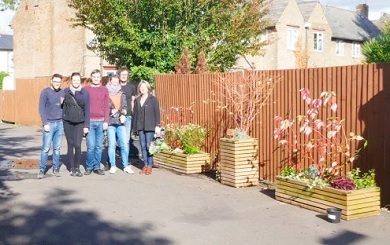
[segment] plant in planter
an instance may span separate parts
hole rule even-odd
[[[154,142],[158,149],[155,157],[155,161],[159,166],[187,174],[192,173],[200,173],[208,171],[210,167],[210,154],[202,152],[202,148],[205,144],[208,132],[205,128],[197,124],[189,123],[182,125],[179,123],[169,123],[165,125],[162,142]]]
[[[361,149],[353,150],[351,142],[365,141],[364,147],[368,144],[362,137],[353,133],[346,134],[343,125],[344,120],[338,118],[334,115],[337,111],[335,92],[322,92],[319,98],[313,100],[308,89],[300,89],[301,95],[307,106],[306,114],[297,116],[293,119],[287,118],[275,117],[277,126],[274,132],[274,137],[279,143],[290,163],[277,178],[276,199],[288,203],[325,213],[327,208],[336,207],[342,209],[342,219],[350,219],[379,214],[379,188],[375,188],[374,173],[373,169],[363,176],[359,175],[359,169],[354,169],[345,176],[341,176],[341,170],[356,159]],[[298,168],[304,161],[309,162],[311,166],[302,170]],[[321,113],[332,115],[324,120]],[[366,188],[358,190],[357,186]]]
[[[250,130],[253,123],[256,118],[260,113],[262,107],[267,103],[276,82],[271,78],[263,76],[260,71],[254,71],[246,72],[234,79],[222,79],[217,82],[217,86],[222,90],[223,96],[223,101],[218,101],[218,109],[227,113],[231,118],[234,125],[234,130],[228,130],[228,138],[220,138],[220,160],[219,167],[221,183],[236,187],[241,187],[254,185],[258,185],[259,178],[258,167],[258,140],[254,138],[250,137]]]

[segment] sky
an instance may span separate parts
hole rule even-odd
[[[355,10],[358,4],[369,4],[369,19],[374,20],[378,19],[383,13],[390,13],[390,0],[320,0],[321,4],[331,6],[342,8],[344,9]],[[15,12],[7,10],[8,11],[0,11],[0,33],[7,34],[12,34],[12,30],[9,26],[11,22]]]

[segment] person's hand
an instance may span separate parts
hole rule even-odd
[[[50,132],[50,126],[51,125],[47,124],[45,125],[44,126],[44,131],[46,132]]]
[[[89,130],[88,128],[84,128],[83,130],[84,136],[88,134]]]
[[[112,109],[111,112],[112,115],[116,114],[118,111],[117,109]]]
[[[156,134],[160,134],[161,132],[161,128],[158,126],[155,127],[155,132]]]
[[[121,115],[120,117],[120,121],[123,125],[125,123],[126,117],[127,116]]]
[[[128,112],[124,109],[122,109],[121,114],[126,115],[127,113]]]
[[[107,130],[108,128],[108,124],[109,123],[105,122],[103,124],[103,130]]]

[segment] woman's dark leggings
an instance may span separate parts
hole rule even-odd
[[[84,123],[72,123],[65,121],[63,122],[65,135],[67,142],[67,155],[71,170],[74,169],[78,169],[80,165],[81,157],[81,144],[83,136],[83,133]]]

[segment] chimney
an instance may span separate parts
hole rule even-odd
[[[367,4],[358,4],[356,7],[356,12],[359,14],[361,14],[367,17],[368,19],[369,7]]]

